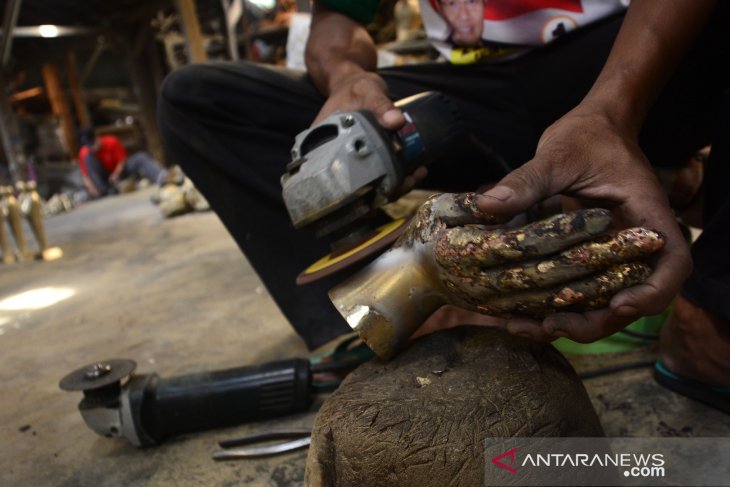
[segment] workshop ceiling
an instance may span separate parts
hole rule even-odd
[[[159,7],[163,4],[171,4],[171,1],[132,0],[21,0],[17,26],[30,25],[53,24],[71,26],[102,27],[110,24],[135,22],[144,13]],[[5,4],[8,0],[1,0],[0,4]]]
[[[173,0],[0,0],[0,17],[6,14],[6,6],[12,1],[19,3],[18,17],[15,24],[11,55],[4,69],[11,72],[24,69],[64,55],[70,51],[89,54],[102,36],[107,39],[127,39],[132,43],[135,33],[143,26],[149,26],[150,20],[161,10],[173,10]],[[68,30],[70,34],[51,39],[46,39],[36,35],[20,35],[23,28],[37,27],[45,24],[51,24]]]

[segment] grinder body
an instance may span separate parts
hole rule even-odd
[[[371,112],[363,110],[333,114],[317,125],[299,134],[292,149],[292,160],[281,180],[285,204],[295,228],[311,226],[319,237],[335,234],[336,239],[351,232],[359,225],[359,220],[390,201],[395,196],[405,177],[420,166],[428,166],[458,144],[465,133],[460,116],[454,106],[441,93],[425,92],[399,101],[395,104],[403,111],[406,123],[399,131],[389,132],[381,127]]]

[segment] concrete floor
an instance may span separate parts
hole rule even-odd
[[[310,412],[281,420],[261,422],[173,439],[158,447],[136,449],[124,440],[98,437],[86,427],[76,407],[82,394],[59,391],[57,383],[68,372],[93,361],[110,358],[129,358],[137,361],[139,374],[155,372],[164,377],[207,370],[215,370],[307,354],[306,348],[289,327],[214,214],[198,213],[165,220],[150,202],[151,189],[88,204],[46,221],[50,242],[63,248],[64,258],[51,262],[28,262],[0,267],[0,382],[5,390],[0,400],[0,435],[3,439],[0,461],[0,486],[151,486],[224,485],[287,486],[302,485],[306,450],[262,460],[215,462],[210,458],[218,440],[274,428],[311,427],[320,398]],[[730,421],[727,416],[662,389],[653,382],[646,368],[585,381],[608,436],[730,436]],[[2,300],[22,292],[43,288],[65,291],[68,296],[56,304],[38,309],[7,310]],[[651,348],[629,354],[575,360],[577,370],[591,369],[606,364],[652,356]]]

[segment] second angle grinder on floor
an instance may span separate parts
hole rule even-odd
[[[385,248],[395,241],[405,228],[405,221],[388,219],[379,209],[396,197],[405,177],[421,166],[427,167],[465,141],[466,130],[456,107],[442,94],[435,92],[424,92],[396,102],[406,120],[405,126],[394,132],[388,132],[379,125],[374,115],[370,111],[337,112],[297,136],[292,151],[292,160],[282,178],[283,199],[295,228],[313,227],[317,237],[330,238],[332,252],[313,264],[298,276],[297,284],[305,284],[330,275]]]

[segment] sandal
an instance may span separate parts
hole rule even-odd
[[[656,361],[654,369],[654,379],[661,385],[680,394],[730,414],[730,387],[714,387],[701,382],[678,375],[670,371],[666,367],[661,361]]]

